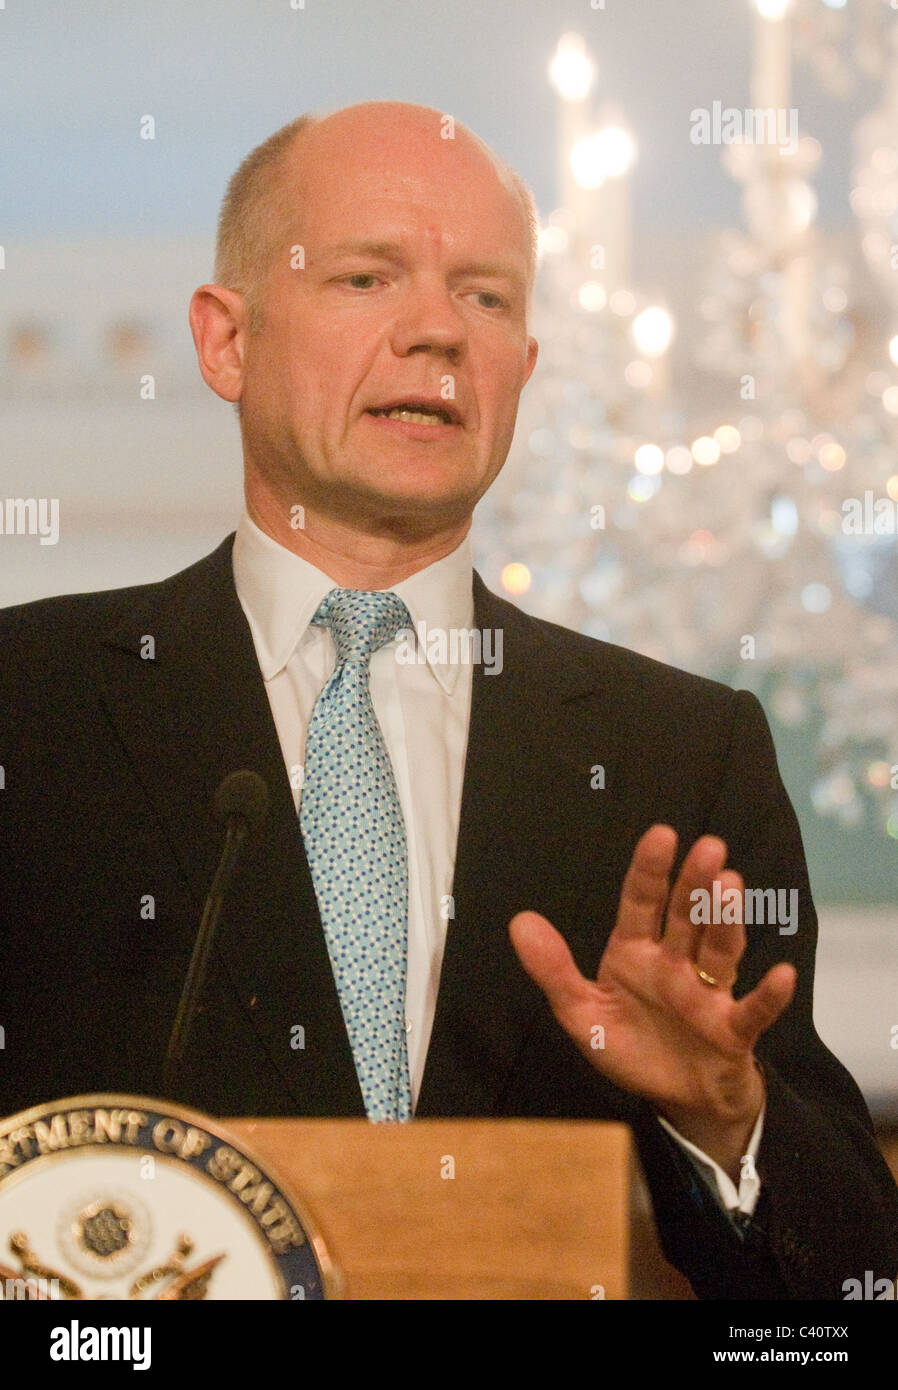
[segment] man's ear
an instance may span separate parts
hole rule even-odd
[[[242,394],[244,350],[248,326],[248,314],[245,299],[240,293],[212,284],[199,286],[192,296],[189,311],[189,318],[201,374],[209,387],[227,401],[238,402]]]
[[[536,364],[538,353],[538,343],[536,339],[530,336],[527,341],[527,354],[523,379],[522,386],[526,384],[530,377]]]

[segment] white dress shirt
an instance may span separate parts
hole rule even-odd
[[[370,694],[392,764],[407,835],[409,900],[406,1022],[412,1106],[417,1104],[434,1017],[452,892],[471,699],[472,667],[469,661],[442,663],[432,657],[433,647],[417,644],[418,661],[398,662],[395,647],[390,644],[371,655]],[[237,595],[248,621],[298,812],[306,734],[315,703],[337,660],[330,629],[310,623],[321,601],[337,585],[330,577],[262,532],[244,512],[238,526],[232,553]],[[453,552],[392,587],[409,609],[412,630],[462,631],[473,628],[472,561],[467,537]],[[744,1176],[738,1190],[719,1166],[662,1120],[666,1129],[686,1149],[724,1207],[751,1213],[760,1187],[757,1177]],[[761,1113],[749,1152],[756,1157],[763,1117]]]

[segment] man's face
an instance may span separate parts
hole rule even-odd
[[[304,134],[291,158],[288,188],[295,191],[297,212],[268,280],[260,330],[246,342],[241,415],[247,464],[272,483],[286,505],[306,504],[346,521],[424,532],[464,520],[496,476],[511,444],[519,393],[534,367],[537,345],[526,333],[527,234],[524,213],[483,154],[468,139],[442,140],[436,118],[392,117],[377,119],[347,112]],[[383,412],[404,404],[429,412],[425,421]],[[290,249],[299,244],[304,265],[290,266]]]

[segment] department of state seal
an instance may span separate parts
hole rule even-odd
[[[317,1299],[340,1296],[339,1281],[320,1236],[275,1179],[216,1123],[197,1112],[143,1097],[104,1094],[71,1098],[40,1106],[0,1122],[0,1299],[126,1300]]]

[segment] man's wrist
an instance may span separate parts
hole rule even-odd
[[[741,1162],[766,1099],[766,1089],[760,1064],[753,1058],[753,1066],[747,1084],[745,1100],[716,1112],[695,1111],[673,1106],[656,1106],[657,1110],[680,1135],[712,1158],[736,1184],[739,1180]]]

